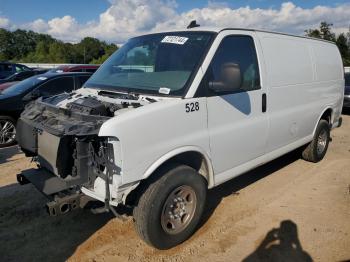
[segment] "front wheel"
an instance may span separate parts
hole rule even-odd
[[[14,144],[15,143],[16,133],[16,128],[15,123],[16,123],[14,119],[10,117],[6,116],[0,116],[0,148],[6,147]]]
[[[203,212],[206,198],[207,189],[206,180],[193,169],[187,166],[179,165],[165,171],[161,174],[159,179],[151,183],[143,194],[134,210],[134,214],[135,226],[138,233],[148,244],[159,249],[168,249],[177,245],[189,238],[195,231]]]

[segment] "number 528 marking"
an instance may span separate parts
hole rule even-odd
[[[199,111],[199,102],[192,102],[190,103],[186,103],[185,105],[186,113],[197,111]]]

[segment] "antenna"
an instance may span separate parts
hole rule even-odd
[[[196,20],[192,20],[188,26],[187,25],[187,29],[198,27],[201,25],[197,24]]]

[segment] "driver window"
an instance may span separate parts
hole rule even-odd
[[[222,65],[226,63],[234,63],[239,65],[241,70],[242,78],[242,85],[241,87],[242,91],[250,91],[260,89],[260,83],[259,70],[257,58],[253,39],[249,36],[229,36],[223,39],[217,50],[209,67],[206,73],[205,81],[220,81],[221,71]],[[216,96],[221,94],[215,93]]]

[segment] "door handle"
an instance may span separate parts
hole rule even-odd
[[[267,109],[267,102],[266,93],[263,93],[262,96],[262,112],[265,113]]]

